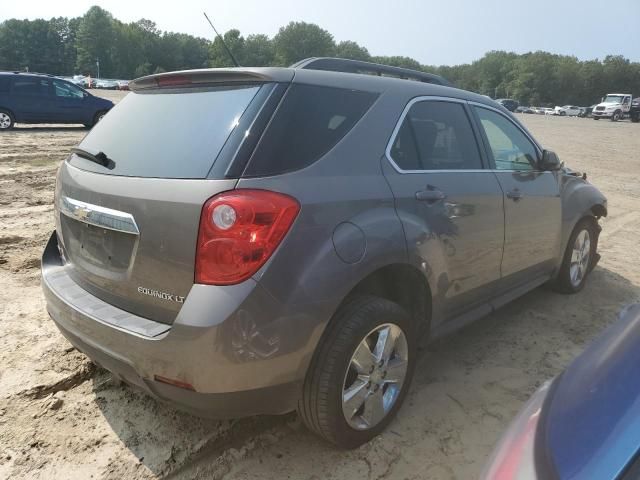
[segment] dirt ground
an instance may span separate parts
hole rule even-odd
[[[566,297],[540,288],[447,339],[434,344],[421,361],[405,405],[386,433],[355,451],[337,451],[305,430],[294,414],[222,422],[198,419],[158,403],[145,395],[111,381],[108,373],[93,366],[83,355],[72,349],[47,316],[39,284],[39,257],[53,226],[52,206],[55,170],[67,153],[87,132],[80,127],[22,126],[0,136],[0,362],[0,479],[152,479],[156,478],[305,479],[344,478],[475,479],[499,435],[536,387],[562,370],[628,304],[640,301],[640,241],[640,125],[586,119],[527,116],[521,117],[537,138],[574,169],[586,172],[609,198],[610,216],[602,222],[601,261],[581,294]]]

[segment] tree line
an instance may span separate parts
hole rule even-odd
[[[493,50],[472,63],[454,66],[440,66],[424,65],[412,58],[403,56],[374,56],[364,47],[353,41],[336,42],[331,34],[317,25],[303,22],[290,22],[271,38],[261,34],[244,36],[236,29],[228,30],[222,37],[241,66],[286,66],[304,58],[314,56],[330,56],[369,61],[435,73],[443,76],[456,86],[496,98],[515,98],[522,104],[548,106],[560,104],[592,105],[607,93],[615,92],[640,94],[640,63],[613,54],[601,60],[581,61],[572,56],[559,55],[541,51],[522,54]],[[232,66],[232,62],[219,39],[211,40],[186,34],[160,31],[154,22],[144,19],[130,23],[123,23],[98,6],[92,6],[83,17],[28,20],[10,19],[0,23],[0,70],[38,71],[58,75],[89,74],[96,77],[99,59],[100,77],[129,79],[153,73],[183,69]]]

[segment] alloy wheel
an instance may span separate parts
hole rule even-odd
[[[585,229],[579,232],[574,242],[569,270],[571,283],[574,288],[576,288],[580,286],[588,272],[589,264],[591,256],[591,241],[589,231]]]
[[[2,112],[0,112],[0,129],[8,129],[11,125],[11,120],[10,116],[6,113]]]
[[[357,346],[352,356],[345,375],[342,394],[342,407],[344,416],[348,424],[356,430],[366,430],[374,427],[384,419],[394,406],[402,389],[407,374],[408,364],[408,344],[405,334],[399,326],[391,323],[385,323],[377,327],[367,334]]]

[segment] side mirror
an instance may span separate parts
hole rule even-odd
[[[552,151],[548,150],[544,150],[542,156],[540,163],[540,168],[545,171],[555,171],[561,169],[562,165],[556,153]]]

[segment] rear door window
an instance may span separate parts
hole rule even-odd
[[[49,94],[49,80],[45,78],[31,77],[16,77],[13,84],[12,93],[16,95],[37,96],[45,96]]]
[[[414,104],[406,115],[389,152],[392,160],[403,171],[443,170],[474,170],[483,168],[481,158],[471,124],[462,104],[458,103],[441,101],[421,101]]]
[[[303,168],[310,165],[324,155],[344,137],[362,117],[379,95],[375,93],[348,89],[298,84],[294,84],[290,88],[282,102],[253,155],[243,176],[265,176],[285,173]]]
[[[185,88],[174,90],[161,89],[142,92],[131,92],[110,111],[90,132],[78,146],[94,154],[102,152],[115,162],[115,167],[111,170],[74,155],[69,159],[72,164],[84,169],[104,174],[139,177],[170,178],[206,178],[219,152],[261,86],[224,86],[208,88]]]

